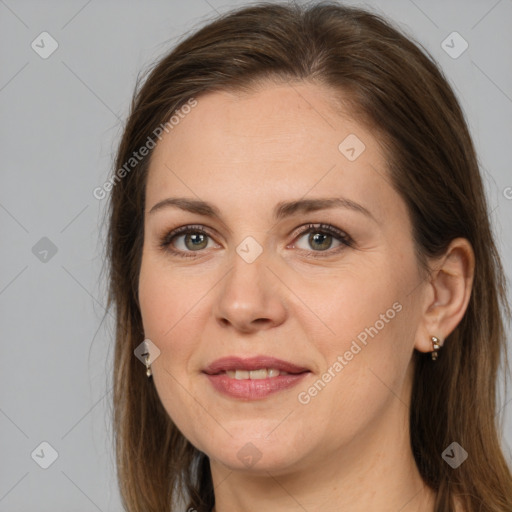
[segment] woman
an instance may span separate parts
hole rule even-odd
[[[157,64],[136,94],[119,149],[112,184],[109,240],[110,300],[117,312],[114,409],[119,482],[126,510],[133,511],[373,510],[494,512],[512,510],[512,481],[495,424],[497,372],[505,350],[503,316],[508,314],[502,269],[490,229],[488,212],[474,149],[461,109],[450,87],[433,61],[386,21],[363,10],[325,3],[306,8],[267,3],[228,13],[187,38]]]

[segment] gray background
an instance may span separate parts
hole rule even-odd
[[[0,311],[2,354],[0,361],[0,512],[117,511],[121,509],[113,465],[110,419],[112,340],[112,317],[103,322],[106,284],[101,273],[104,228],[100,228],[106,201],[93,198],[92,190],[106,181],[138,72],[164,53],[183,35],[220,13],[248,2],[206,0],[172,1],[30,1],[0,0],[0,110],[1,114],[0,263]],[[396,0],[349,3],[371,7],[389,16],[431,52],[453,84],[468,118],[484,173],[493,218],[507,272],[511,277],[512,231],[512,138],[512,0],[454,1]],[[448,55],[440,44],[454,31],[458,31],[470,46],[458,59]],[[512,460],[512,400],[502,394],[505,429],[505,453]],[[45,30],[59,43],[56,51],[44,60],[30,45],[34,41],[42,47],[40,34]],[[47,470],[38,465],[53,461],[45,440],[59,455]],[[461,49],[460,41],[454,40],[452,52]],[[51,48],[49,39],[45,39],[44,52]]]

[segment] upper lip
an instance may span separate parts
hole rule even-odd
[[[309,371],[307,368],[298,366],[292,363],[272,357],[266,356],[257,356],[246,358],[234,356],[219,358],[213,362],[204,369],[203,372],[212,375],[218,374],[225,371],[244,370],[248,371],[262,369],[275,369],[288,373],[297,374]]]

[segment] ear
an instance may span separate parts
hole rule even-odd
[[[431,336],[439,337],[441,346],[447,337],[452,333],[463,317],[469,302],[473,283],[475,259],[472,247],[468,240],[461,238],[453,239],[444,255],[430,262],[431,271],[424,295],[424,301],[422,305],[421,320],[416,335],[415,348],[422,352],[433,352]]]

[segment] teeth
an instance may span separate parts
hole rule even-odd
[[[249,373],[249,378],[253,380],[256,379],[266,379],[268,374],[268,370],[264,369],[259,369],[261,370],[256,370],[248,372]],[[243,372],[246,373],[248,373],[247,372]]]
[[[276,369],[266,369],[261,369],[249,371],[243,370],[229,370],[225,372],[229,378],[233,378],[237,380],[242,380],[246,379],[259,380],[263,379],[276,377],[280,375],[288,375],[288,372],[282,372]]]

